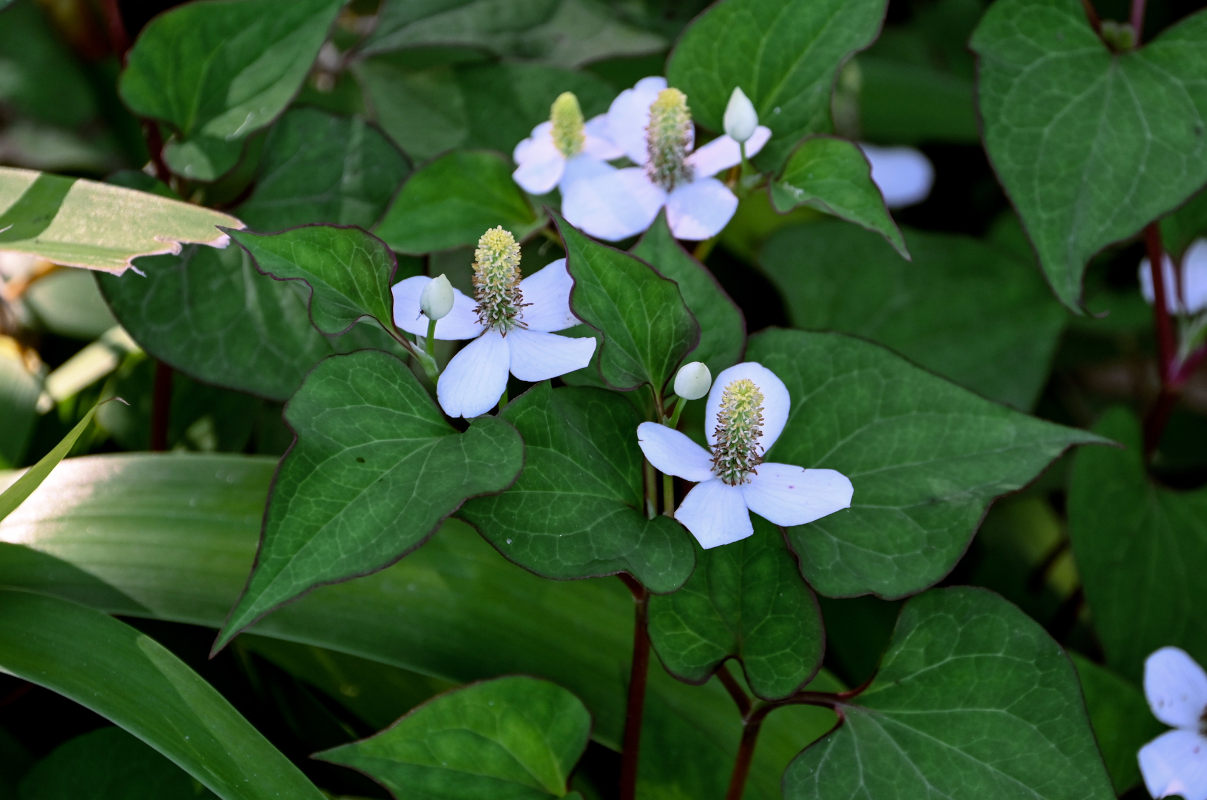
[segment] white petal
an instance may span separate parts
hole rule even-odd
[[[563,375],[585,367],[589,364],[597,343],[594,337],[573,338],[554,334],[517,328],[508,333],[505,339],[510,352],[510,370],[513,375],[523,381],[535,382]]]
[[[566,269],[566,259],[555,260],[536,272],[522,279],[520,287],[524,302],[530,304],[522,309],[521,318],[528,330],[543,332],[557,331],[579,324],[579,320],[570,312],[569,297],[573,282]]]
[[[758,386],[764,397],[763,412],[763,430],[759,443],[764,452],[770,449],[781,433],[787,420],[790,409],[790,398],[786,386],[775,374],[756,362],[742,362],[721,372],[715,379],[706,404],[706,436],[710,446],[716,443],[715,431],[717,424],[717,416],[725,387],[733,381],[745,378],[750,380]]]
[[[575,181],[564,188],[562,211],[567,221],[589,235],[609,241],[616,241],[645,231],[653,221],[666,201],[666,193],[650,181],[642,168],[627,168],[608,172],[596,177]]]
[[[697,149],[686,158],[686,162],[691,166],[698,178],[711,176],[740,163],[741,155],[738,142],[727,135],[723,135]],[[770,130],[764,126],[758,126],[746,144],[747,158],[752,157],[759,152],[769,139],[771,134]]]
[[[509,354],[508,345],[497,331],[488,331],[480,337],[469,343],[453,357],[439,377],[437,384],[437,395],[440,404],[445,413],[452,417],[472,417],[487,413],[496,405],[506,387],[509,364]]]
[[[566,160],[564,172],[558,186],[564,196],[570,185],[580,180],[598,177],[613,172],[614,168],[597,158],[584,152],[576,155]]]
[[[548,144],[538,143],[528,149],[527,156],[512,173],[513,180],[523,189],[530,194],[539,195],[552,191],[558,184],[562,177],[567,160],[551,141]]]
[[[529,137],[520,141],[513,150],[513,161],[518,164],[528,159],[530,150],[539,143],[546,142],[552,145],[552,123],[547,120],[534,127]]]
[[[622,157],[624,153],[610,138],[610,131],[606,115],[599,115],[587,121],[584,126],[585,139],[583,153],[601,160],[610,160]]]
[[[1144,687],[1149,705],[1157,719],[1170,726],[1196,730],[1207,708],[1207,673],[1184,651],[1176,647],[1164,647],[1154,652],[1145,660]]]
[[[915,204],[925,199],[930,192],[934,179],[934,170],[928,159],[917,149],[906,147],[894,147],[886,148],[865,144],[859,144],[870,164],[872,180],[880,190],[888,208],[898,208]]]
[[[1140,749],[1138,756],[1139,764],[1147,788],[1153,799],[1179,795],[1189,800],[1207,800],[1207,739],[1195,732],[1183,730],[1172,730],[1163,734]]]
[[[1163,281],[1166,298],[1166,309],[1172,312],[1177,308],[1175,278],[1172,261],[1168,255],[1164,255],[1162,260],[1163,268]],[[1142,295],[1149,305],[1155,304],[1155,294],[1151,268],[1151,260],[1145,256],[1139,263],[1139,277]]]
[[[637,428],[639,445],[646,458],[658,471],[694,482],[701,482],[713,479],[711,454],[684,434],[667,426],[652,422],[643,422]]]
[[[751,511],[778,525],[786,526],[801,525],[850,507],[853,490],[850,480],[839,472],[828,469],[805,469],[798,466],[768,462],[758,466],[755,474],[750,476],[749,483],[740,486],[746,503]]]
[[[403,280],[392,287],[394,302],[394,322],[399,329],[426,338],[429,319],[421,314],[420,301],[423,290],[432,279],[426,276],[416,276]],[[484,329],[473,310],[477,304],[475,300],[454,288],[454,306],[448,314],[437,322],[434,337],[440,340],[456,340],[471,339],[480,335]]]
[[[608,138],[637,165],[644,164],[648,157],[646,146],[646,127],[648,123],[650,105],[656,100],[658,93],[668,87],[664,77],[648,77],[640,80],[633,88],[622,91],[612,103],[607,114]]]
[[[747,538],[754,532],[741,491],[736,487],[729,486],[717,478],[699,483],[689,492],[673,516],[690,531],[703,548],[707,549]]]
[[[1163,275],[1167,309],[1173,312],[1184,309],[1189,313],[1196,313],[1207,306],[1207,239],[1196,239],[1185,253],[1182,263],[1182,294],[1183,303],[1178,303],[1178,290],[1172,261],[1168,255],[1163,256]],[[1155,300],[1149,259],[1145,258],[1140,261],[1139,273],[1142,295],[1151,306]]]
[[[668,195],[666,203],[668,225],[676,238],[696,241],[710,238],[718,234],[733,216],[738,204],[737,198],[725,185],[715,178],[699,178],[689,183],[678,186]]]

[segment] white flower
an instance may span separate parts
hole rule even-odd
[[[726,134],[739,143],[748,141],[758,127],[758,117],[756,109],[740,87],[735,87],[732,93],[723,116],[723,127]]]
[[[641,79],[633,89],[625,90],[613,102],[606,117],[611,140],[638,166],[616,170],[607,166],[598,174],[582,178],[564,187],[562,212],[568,222],[594,237],[615,242],[646,230],[664,206],[672,233],[679,239],[698,240],[710,238],[720,232],[734,214],[738,201],[734,194],[712,175],[741,162],[740,144],[726,134],[693,151],[694,131],[684,94],[675,89],[668,89],[664,77],[653,77]],[[758,153],[770,137],[770,130],[759,125],[745,146],[748,157]]]
[[[1196,239],[1187,250],[1182,261],[1182,280],[1181,303],[1172,260],[1167,255],[1163,256],[1163,279],[1167,310],[1173,313],[1182,313],[1193,314],[1207,308],[1207,239]],[[1139,273],[1142,293],[1146,301],[1151,304],[1155,303],[1150,261],[1147,257],[1140,262]]]
[[[788,419],[790,403],[787,388],[775,374],[756,362],[744,362],[722,371],[714,383],[706,404],[706,435],[711,451],[699,446],[686,435],[661,424],[646,422],[638,426],[639,445],[648,461],[661,472],[696,482],[674,515],[706,549],[749,537],[753,531],[749,510],[780,526],[802,525],[850,506],[853,490],[849,479],[833,469],[813,469],[762,461],[763,454],[776,442]]]
[[[1140,769],[1149,792],[1155,799],[1178,795],[1188,800],[1207,800],[1207,720],[1207,674],[1187,653],[1177,647],[1164,647],[1151,654],[1145,662],[1144,687],[1149,705],[1157,719],[1175,728],[1158,737],[1141,748],[1138,755]]]
[[[889,209],[913,205],[923,201],[930,193],[934,180],[934,169],[928,159],[918,150],[908,147],[880,147],[868,144],[859,144],[870,165],[872,180],[880,190]]]
[[[623,154],[607,137],[607,123],[604,114],[584,122],[577,99],[573,93],[565,92],[556,99],[551,108],[551,118],[535,127],[530,136],[517,144],[512,155],[518,167],[511,175],[517,184],[530,194],[539,195],[547,193],[556,187],[564,188],[572,182],[581,178],[599,174],[607,169],[603,161],[618,158]]]
[[[592,337],[572,338],[550,333],[578,324],[568,305],[573,282],[562,258],[521,280],[519,246],[509,232],[495,227],[482,236],[475,252],[474,277],[476,300],[454,289],[452,311],[436,322],[434,338],[442,340],[473,339],[450,360],[437,382],[437,398],[448,416],[474,417],[485,413],[495,406],[506,387],[509,372],[521,381],[534,382],[556,377],[588,365],[597,344]],[[428,319],[420,314],[422,293],[433,279],[417,275],[393,286],[395,325],[410,333],[426,337]]]
[[[453,288],[443,272],[424,286],[420,296],[420,311],[431,320],[439,320],[446,316],[451,311],[454,300]]]
[[[690,401],[702,398],[708,393],[712,380],[710,371],[704,363],[697,361],[686,364],[677,371],[674,381],[673,388],[674,393],[684,400]]]

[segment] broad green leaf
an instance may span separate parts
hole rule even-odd
[[[659,216],[630,252],[654,267],[657,272],[677,283],[684,303],[700,325],[700,336],[698,344],[689,354],[690,360],[704,362],[714,375],[739,361],[745,345],[745,321],[742,313],[721,287],[711,272],[693,257],[676,241],[667,224],[664,213]]]
[[[298,280],[311,291],[308,301],[311,319],[318,330],[329,335],[344,333],[364,317],[372,318],[387,331],[394,331],[392,285],[395,268],[395,256],[379,239],[359,229],[329,226],[307,226],[273,234],[259,234],[251,232],[231,232],[233,239],[253,257],[259,270],[279,280]]]
[[[636,430],[642,419],[630,403],[613,393],[591,388],[551,389],[547,383],[537,385],[506,407],[500,416],[516,427],[524,441],[524,468],[516,482],[504,493],[467,502],[457,516],[473,524],[506,558],[549,578],[579,578],[627,572],[656,593],[677,590],[691,573],[695,560],[689,537],[679,524],[660,516],[649,520],[643,510],[643,458],[637,445]]]
[[[137,739],[117,727],[104,727],[69,740],[36,764],[22,780],[19,800],[78,800],[85,797],[91,800],[127,800],[133,797],[154,797],[158,800],[195,800],[214,797],[184,772]]]
[[[648,383],[659,395],[686,354],[696,346],[701,334],[699,325],[688,309],[675,282],[663,277],[645,263],[623,252],[595,242],[559,219],[559,228],[567,251],[567,269],[576,282],[571,297],[571,308],[575,315],[603,335],[597,358],[600,372],[607,384],[627,391]]]
[[[169,123],[180,136],[165,148],[164,157],[173,170],[187,178],[212,182],[235,166],[242,151],[242,139],[273,122],[300,88],[344,0],[217,0],[211,3],[183,5],[154,18],[142,31],[130,52],[118,86],[122,99],[136,114]]]
[[[523,462],[523,444],[513,428],[492,417],[477,418],[463,434],[451,427],[408,368],[392,355],[370,350],[323,360],[311,373],[289,403],[284,417],[298,438],[280,464],[265,517],[261,544],[253,574],[217,641],[216,650],[226,644],[237,632],[274,608],[316,586],[379,570],[420,545],[466,498],[503,489],[513,481]]]
[[[511,178],[511,167],[502,157],[492,153],[457,151],[432,162],[415,172],[405,184],[375,232],[393,249],[405,253],[418,254],[475,244],[484,231],[499,224],[521,239],[540,228],[544,222]]]
[[[806,139],[794,150],[777,177],[769,186],[772,202],[777,212],[784,213],[802,205],[836,216],[879,234],[905,259],[911,258],[905,242],[889,213],[879,190],[871,178],[869,163],[857,146],[848,141],[828,136],[815,136]]]
[[[722,131],[722,117],[733,89],[740,86],[754,104],[761,123],[772,130],[772,138],[756,161],[770,169],[778,169],[799,139],[808,134],[830,132],[832,125],[830,109],[832,88],[841,65],[851,54],[868,46],[877,36],[887,7],[884,0],[725,0],[711,7],[683,33],[670,56],[667,68],[668,82],[686,93],[694,120],[713,131]]]
[[[1107,245],[1131,237],[1146,224],[1180,204],[1207,182],[1207,54],[1201,45],[1207,36],[1207,13],[1194,14],[1133,53],[1111,53],[1089,25],[1082,4],[1074,0],[1007,0],[991,5],[970,42],[980,59],[978,97],[986,148],[1000,181],[1017,209],[1055,294],[1071,309],[1080,309],[1082,273],[1089,258]]]
[[[466,525],[451,520],[424,546],[385,571],[319,589],[262,620],[253,630],[260,635],[318,645],[461,683],[506,674],[530,674],[557,682],[582,699],[594,717],[593,738],[616,750],[621,740],[633,617],[632,596],[617,580],[549,581],[510,564]],[[0,525],[0,546],[0,583],[60,595],[116,613],[219,627],[247,578],[273,468],[271,459],[231,455],[143,454],[68,459],[52,476],[46,492],[36,495]],[[696,688],[671,679],[656,663],[651,666],[643,738],[648,750],[666,757],[642,759],[642,796],[695,799],[726,784],[741,730],[732,700],[715,680]],[[764,722],[746,795],[747,800],[780,800],[779,777],[791,757],[834,725],[834,716],[829,710],[802,706],[778,710]],[[693,766],[687,774],[668,759],[677,755]],[[841,688],[819,678],[818,690]],[[0,473],[0,486],[13,478]]]
[[[89,181],[0,166],[0,250],[27,253],[61,264],[122,274],[138,256],[180,252],[182,243],[194,242],[224,248],[229,238],[215,227],[243,228],[243,223],[227,214],[138,191]]]
[[[100,405],[100,403],[88,411],[54,448],[28,469],[15,481],[0,493],[0,522],[9,515],[29,497],[43,482],[51,472],[67,455],[90,424]]]
[[[820,669],[824,640],[822,621],[815,596],[803,582],[795,560],[775,526],[756,517],[754,535],[739,542],[698,553],[699,564],[687,583],[674,593],[649,599],[649,632],[655,651],[669,671],[688,682],[701,683],[711,676],[727,657],[737,658],[742,664],[750,687],[758,696],[768,699],[784,698],[802,687]]]
[[[7,1],[0,3],[0,10],[5,12],[0,29],[0,74],[5,75],[0,87],[0,103],[14,112],[7,122],[6,134],[11,135],[16,122],[22,118],[30,118],[65,128],[82,126],[93,120],[97,114],[97,99],[86,69],[71,48],[56,32],[44,10],[33,0],[11,3]],[[12,157],[6,153],[6,161]]]
[[[21,302],[29,313],[32,327],[90,343],[116,325],[116,320],[97,287],[97,277],[120,279],[127,276],[115,276],[90,270],[54,270],[30,285],[21,297]],[[140,277],[128,276],[130,281],[137,283]],[[215,248],[205,247],[217,253],[222,251]]]
[[[591,74],[542,65],[513,63],[473,63],[416,67],[405,54],[376,56],[354,67],[374,104],[374,114],[388,135],[416,161],[423,161],[454,149],[491,149],[507,154],[539,124],[549,119],[551,103],[565,90],[575,93],[587,118],[606,111],[616,92],[605,82]]]
[[[879,671],[869,687],[840,706],[844,720],[835,731],[802,753],[784,775],[784,799],[904,800],[925,797],[983,797],[1037,800],[1106,800],[1115,796],[1093,739],[1074,669],[1065,654],[1040,626],[1009,603],[984,590],[959,587],[932,591],[906,602]]]
[[[1207,531],[1201,523],[1207,514],[1207,490],[1177,491],[1157,485],[1145,472],[1140,425],[1133,415],[1121,408],[1108,412],[1095,427],[1096,432],[1120,442],[1124,448],[1097,449],[1076,455],[1071,475],[1068,500],[1069,534],[1094,628],[1110,666],[1120,674],[1138,682],[1142,676],[1144,659],[1153,651],[1168,644],[1183,648],[1201,663],[1207,663],[1207,622],[1197,611],[1201,595],[1197,565],[1207,563]]]
[[[986,400],[917,367],[879,346],[839,334],[773,330],[752,337],[746,358],[764,365],[786,382],[793,408],[783,434],[766,455],[769,461],[838,470],[850,479],[855,489],[851,508],[788,531],[789,541],[801,560],[801,570],[816,591],[830,597],[873,593],[890,599],[920,591],[944,577],[964,552],[992,499],[1029,483],[1050,462],[1073,444],[1105,441],[1092,434],[1039,420]]]
[[[888,249],[877,235],[840,223],[828,221],[789,228],[772,236],[762,250],[760,264],[782,294],[793,326],[813,330],[833,330],[864,337],[892,348],[919,364],[992,399],[1023,409],[1031,408],[1043,387],[1066,315],[1032,265],[1002,249],[966,237],[906,230],[905,237],[914,258],[909,264]]]
[[[513,676],[477,683],[440,696],[415,709],[381,733],[361,741],[323,751],[315,757],[364,771],[396,795],[420,799],[454,797],[540,798],[565,796],[570,773],[586,746],[591,723],[589,712],[573,694],[551,682],[523,676]]]
[[[361,50],[367,53],[386,52],[408,48],[450,44],[480,48],[499,56],[546,62],[573,67],[604,58],[631,56],[661,51],[666,43],[661,37],[624,23],[609,5],[592,0],[449,0],[420,4],[405,0],[390,0],[383,4],[376,27]]]
[[[280,798],[324,798],[305,776],[250,725],[220,694],[168,650],[140,632],[97,611],[58,598],[11,589],[0,589],[0,669],[68,697],[114,722],[166,756],[224,800],[265,800]]]
[[[1109,670],[1072,653],[1095,736],[1116,792],[1121,795],[1142,781],[1136,754],[1142,746],[1167,730],[1153,715],[1139,686],[1125,680]]]

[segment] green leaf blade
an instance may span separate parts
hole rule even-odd
[[[54,448],[26,471],[14,482],[0,493],[0,522],[18,507],[42,484],[52,471],[67,455],[81,436],[91,423],[101,404],[97,404],[85,414]]]

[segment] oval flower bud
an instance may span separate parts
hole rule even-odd
[[[754,133],[758,125],[758,115],[753,105],[749,99],[739,87],[735,87],[732,93],[723,116],[724,132],[730,137],[740,143],[746,142]]]
[[[699,399],[707,395],[711,386],[712,377],[707,365],[697,361],[686,364],[677,372],[674,383],[674,393],[685,400],[694,400]]]
[[[429,282],[423,289],[420,299],[420,306],[423,313],[432,321],[439,320],[448,314],[452,308],[454,300],[453,290],[450,283],[444,274],[440,274]]]

